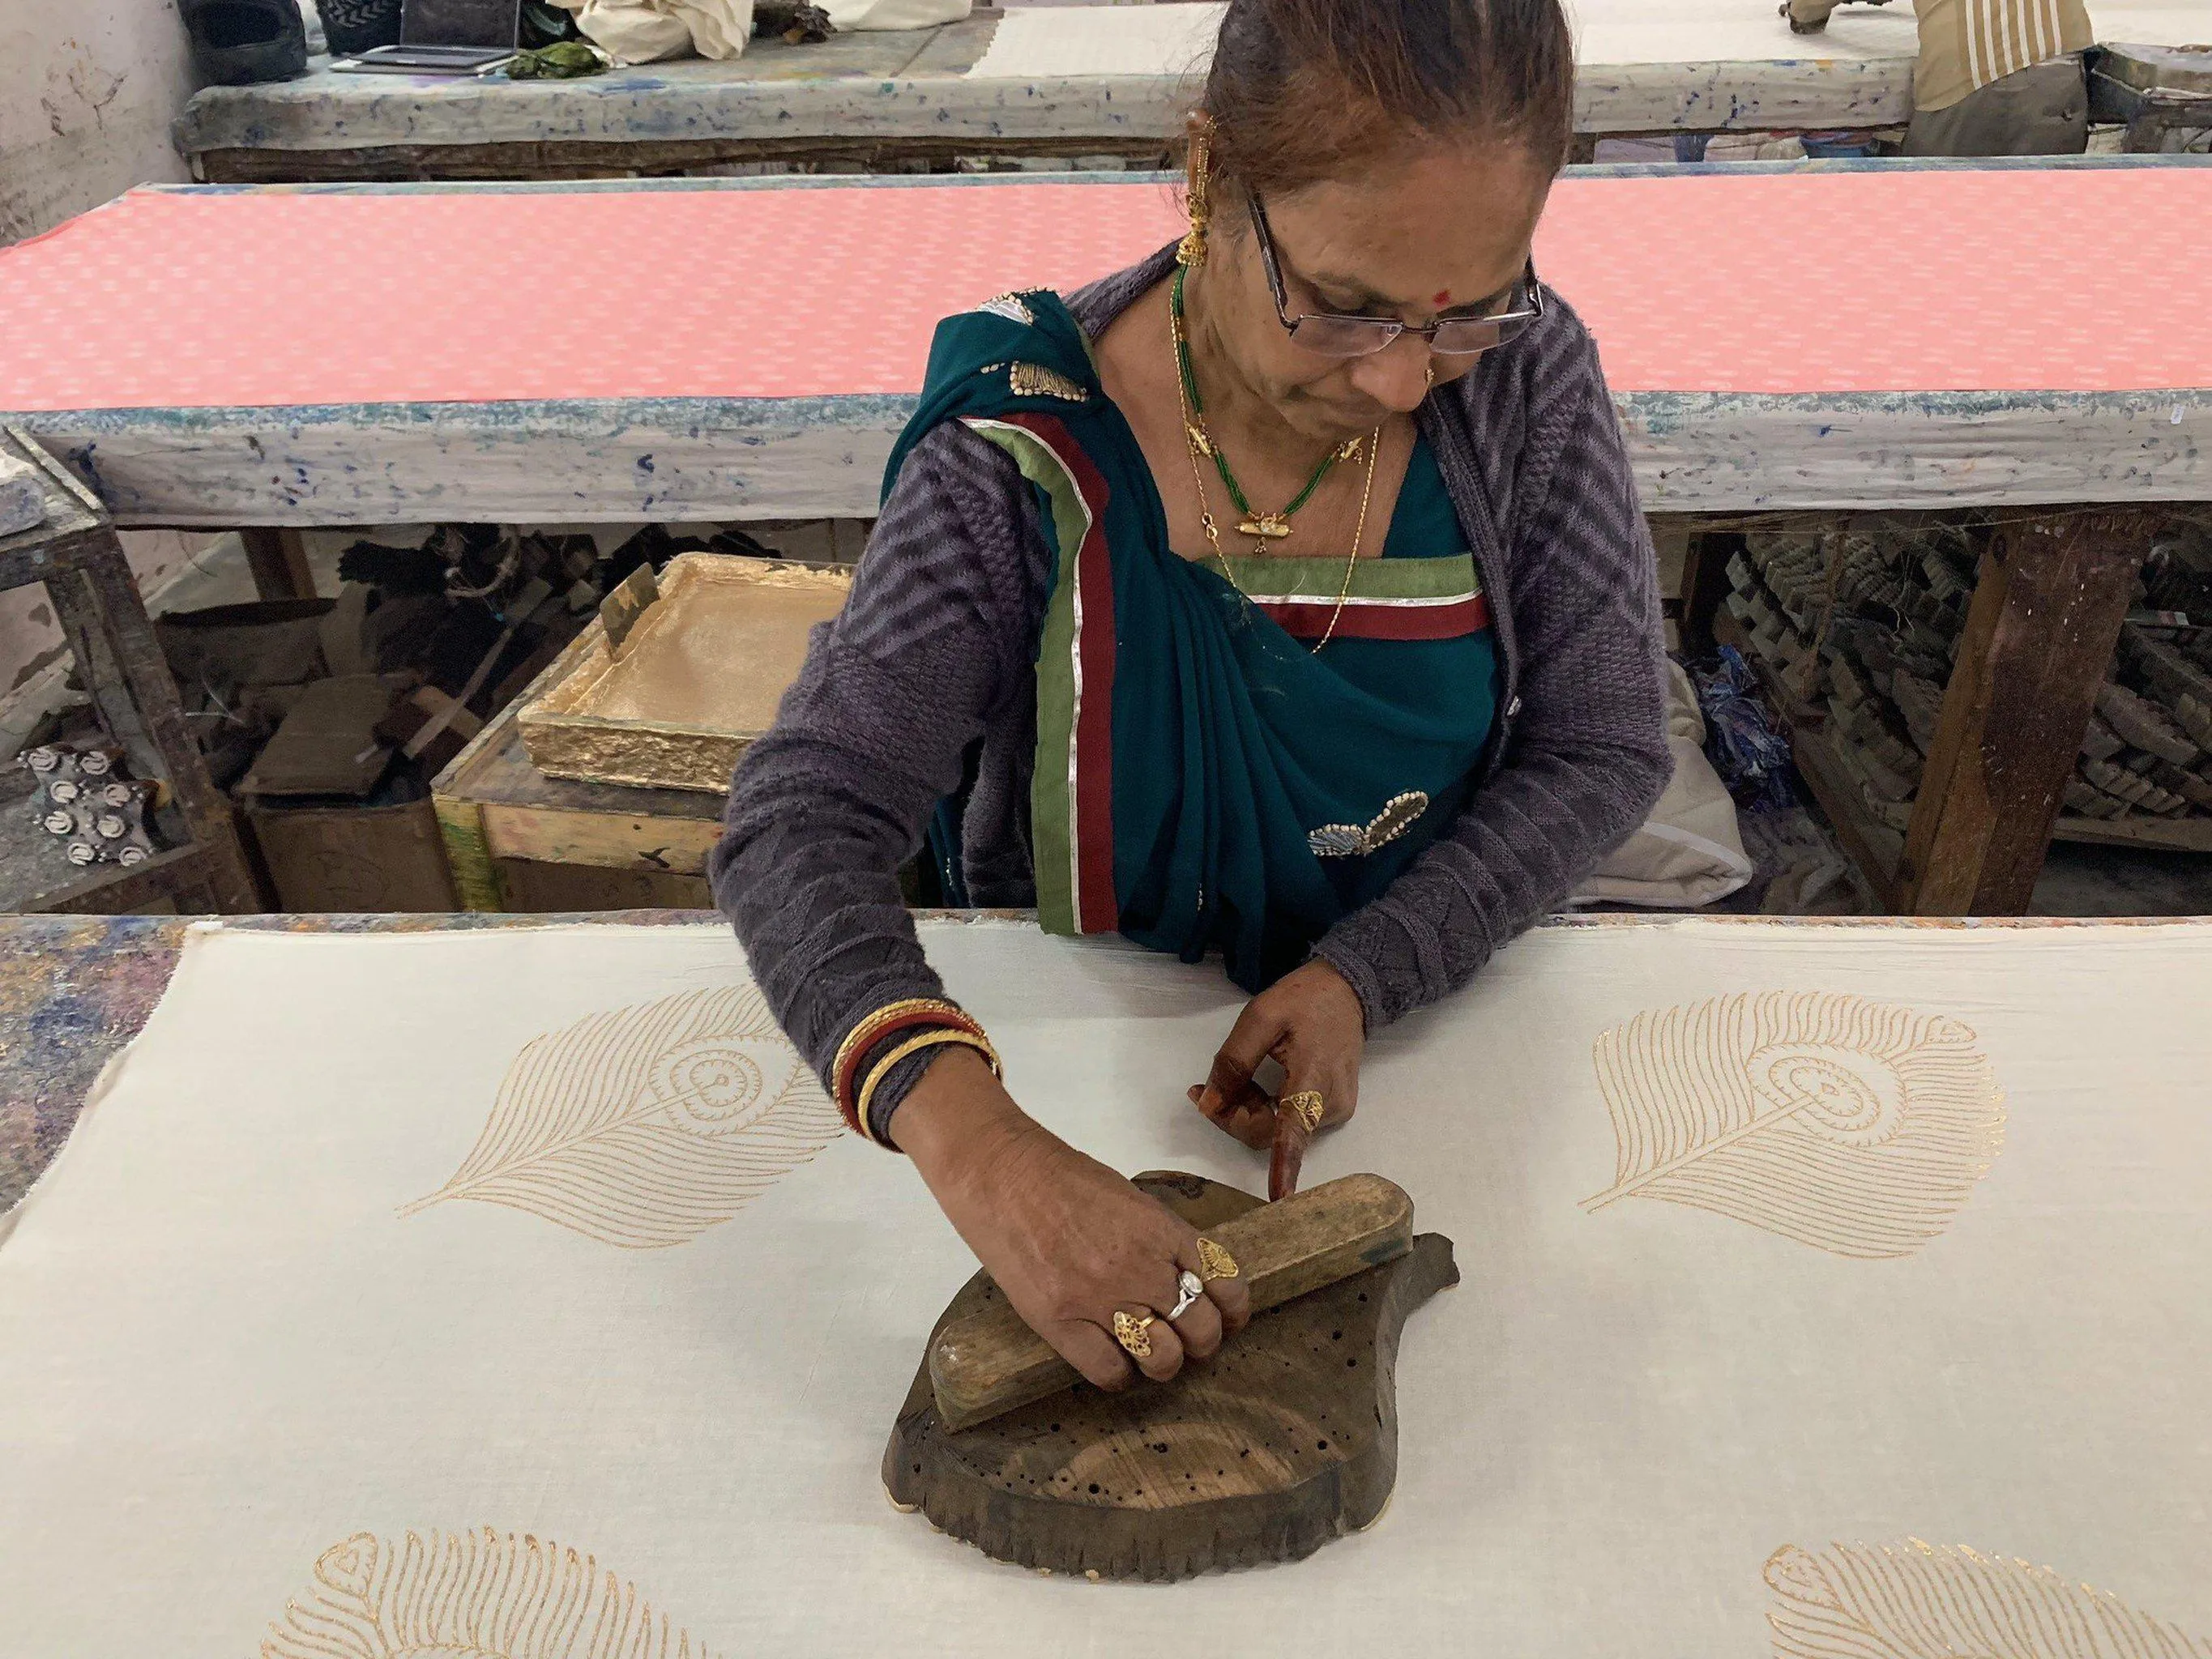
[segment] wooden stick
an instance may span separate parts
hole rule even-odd
[[[1376,1175],[1350,1176],[1223,1222],[1206,1234],[1237,1260],[1255,1313],[1272,1308],[1405,1254],[1413,1245],[1413,1205],[1402,1188]],[[1075,1384],[1080,1376],[1001,1298],[939,1330],[927,1359],[939,1420],[949,1432],[968,1428]]]

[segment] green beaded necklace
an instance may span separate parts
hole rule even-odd
[[[1366,439],[1358,436],[1327,453],[1297,495],[1279,513],[1255,513],[1205,423],[1202,399],[1194,376],[1188,345],[1184,295],[1186,267],[1177,265],[1170,295],[1174,343],[1185,406],[1187,439],[1193,451],[1211,459],[1234,506],[1245,519],[1236,526],[1239,534],[1272,541],[1287,537],[1293,532],[1289,520],[1306,504],[1336,464],[1356,458]]]

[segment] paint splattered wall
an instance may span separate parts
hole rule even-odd
[[[187,174],[170,141],[170,126],[195,88],[186,39],[175,0],[8,0],[0,8],[0,244],[39,233],[143,181],[184,179]]]

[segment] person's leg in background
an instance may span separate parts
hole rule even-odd
[[[1942,110],[1915,112],[1902,153],[1917,157],[2079,155],[2086,149],[2088,126],[2087,91],[2082,59],[2069,55],[2003,76]]]

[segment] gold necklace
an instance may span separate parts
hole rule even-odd
[[[1186,268],[1179,266],[1172,281],[1170,299],[1171,327],[1188,441],[1200,453],[1211,459],[1231,501],[1243,518],[1237,526],[1238,533],[1264,541],[1285,538],[1293,532],[1292,519],[1310,501],[1336,465],[1356,458],[1363,441],[1355,437],[1326,453],[1296,496],[1278,512],[1261,512],[1252,507],[1224,453],[1212,440],[1206,423],[1202,394],[1197,382],[1189,348],[1185,299]]]
[[[1179,371],[1177,380],[1186,438],[1186,452],[1200,505],[1202,528],[1224,579],[1249,605],[1252,597],[1243,589],[1223,552],[1218,527],[1210,509],[1198,437]],[[1365,441],[1368,457],[1355,533],[1330,621],[1322,640],[1310,648],[1316,656],[1333,640],[1346,603],[1362,545],[1379,453],[1382,428],[1379,425]],[[1176,349],[1180,370],[1181,344],[1179,319],[1170,311],[1171,343]]]

